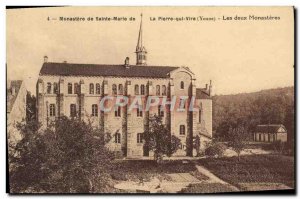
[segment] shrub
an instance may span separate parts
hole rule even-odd
[[[205,155],[209,156],[210,157],[222,157],[227,147],[224,144],[220,143],[214,142],[210,144],[205,150]]]
[[[88,124],[78,119],[70,119],[63,117],[58,119],[46,129],[40,129],[37,123],[33,121],[26,124],[20,124],[19,129],[24,138],[15,146],[16,156],[10,156],[10,164],[14,166],[10,171],[9,175],[10,185],[10,192],[15,193],[29,192],[66,193],[72,193],[103,192],[106,190],[106,184],[111,179],[107,171],[111,166],[112,155],[105,146],[109,137],[106,133],[98,131],[98,129],[94,129]]]
[[[284,151],[286,147],[285,148],[285,143],[280,140],[278,140],[271,143],[271,148],[276,152],[280,154],[282,154]]]

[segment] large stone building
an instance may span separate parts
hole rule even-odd
[[[196,80],[195,74],[187,67],[159,66],[152,66],[147,64],[147,52],[142,40],[142,23],[141,21],[136,50],[136,65],[129,64],[129,58],[126,58],[124,64],[117,65],[103,64],[74,64],[65,62],[61,63],[48,62],[48,58],[44,56],[44,63],[40,71],[39,78],[37,84],[37,114],[39,122],[45,125],[63,115],[73,117],[79,117],[86,121],[90,121],[93,125],[111,133],[114,137],[108,145],[111,150],[118,152],[127,157],[136,157],[149,156],[149,152],[144,147],[143,142],[143,133],[149,126],[149,117],[155,114],[160,115],[172,134],[180,138],[182,144],[179,150],[173,155],[182,156],[193,156],[193,137],[200,136],[200,149],[205,148],[205,143],[210,141],[212,137],[212,103],[211,96],[212,88],[211,83],[204,88],[196,88],[195,82]],[[100,110],[101,101],[108,96],[112,97],[123,96],[128,97],[129,104],[134,101],[136,97],[142,98],[139,105],[143,110],[136,108],[129,112],[129,105],[121,107],[113,105],[113,100],[105,100],[105,107],[114,106],[110,111],[106,111]],[[183,107],[180,111],[176,110],[170,112],[170,105],[164,106],[160,103],[152,107],[148,110],[144,110],[148,99],[154,96],[159,97],[160,102],[167,98],[169,102],[175,97],[183,100],[176,100],[176,106],[182,103]],[[196,111],[189,111],[192,103]],[[186,100],[181,99],[184,96],[188,96]]]

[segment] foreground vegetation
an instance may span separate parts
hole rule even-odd
[[[170,180],[169,176],[165,174],[176,173],[189,173],[194,176],[200,180],[205,180],[208,178],[200,173],[199,173],[193,162],[184,163],[180,160],[165,160],[159,164],[152,160],[129,160],[125,161],[122,160],[118,161],[114,161],[111,170],[111,175],[114,180],[123,181],[128,181],[126,180],[135,181],[149,181],[152,177],[156,177],[161,180]]]
[[[290,187],[294,188],[294,159],[293,157],[278,155],[251,155],[247,156],[241,156],[239,161],[237,157],[231,157],[213,158],[201,159],[196,162],[204,166],[217,176],[223,180],[238,187],[240,183],[282,183]]]

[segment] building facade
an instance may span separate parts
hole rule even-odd
[[[278,141],[287,142],[287,131],[283,124],[268,124],[266,125],[258,125],[254,134],[254,141],[261,142],[273,142]]]
[[[131,66],[128,56],[125,60],[124,64],[116,65],[80,64],[60,63],[48,62],[48,58],[44,56],[44,63],[40,71],[39,78],[37,84],[37,116],[40,123],[47,125],[58,117],[62,116],[79,117],[84,120],[91,123],[92,125],[112,134],[113,138],[108,145],[111,150],[119,153],[127,157],[139,157],[153,155],[144,148],[143,132],[149,127],[149,118],[154,115],[160,115],[164,122],[172,134],[179,138],[182,142],[180,149],[173,155],[182,156],[193,156],[193,140],[196,136],[200,136],[200,148],[204,150],[206,142],[210,141],[212,137],[212,102],[211,97],[212,91],[212,87],[211,83],[204,88],[196,88],[195,82],[196,80],[195,74],[187,67],[161,66],[153,66],[147,65],[147,52],[142,41],[142,23],[141,21],[136,52],[136,64]],[[183,109],[170,111],[170,105],[162,105],[162,101],[166,99],[170,101],[175,98],[177,108],[183,104]],[[114,99],[124,96],[128,99],[128,105],[122,106],[115,106]],[[155,97],[159,97],[159,103],[147,110],[145,110],[150,98]],[[129,111],[129,107],[131,103],[135,102],[138,96],[140,100],[138,104],[139,108],[135,108]],[[105,102],[103,106],[112,108],[108,111],[100,110],[101,102]],[[196,111],[189,111],[192,105]]]
[[[7,83],[7,90],[6,88],[7,96],[7,124],[8,140],[12,143],[17,143],[22,138],[21,135],[16,126],[17,124],[18,123],[26,120],[26,97],[27,91],[25,87],[24,82],[21,80],[8,80]]]

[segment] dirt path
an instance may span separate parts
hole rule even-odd
[[[196,165],[196,167],[200,173],[201,173],[209,178],[208,182],[211,183],[217,183],[229,185],[231,187],[233,191],[241,191],[238,188],[222,180],[216,176],[204,167],[199,165]]]

